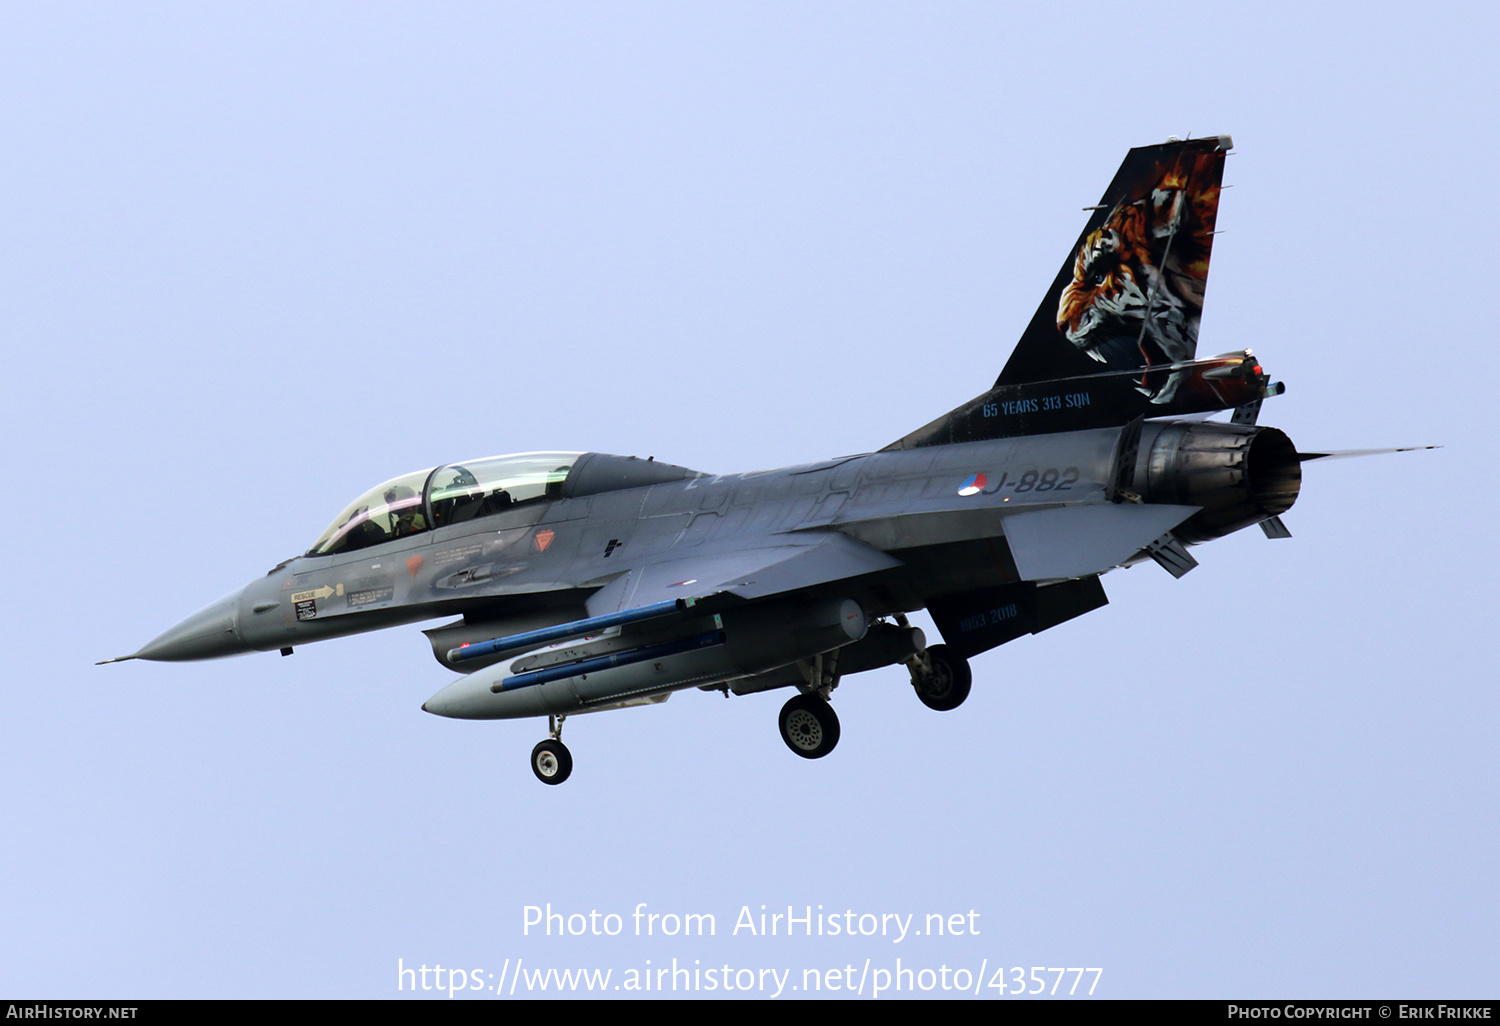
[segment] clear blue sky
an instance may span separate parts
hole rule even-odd
[[[1497,19],[1492,5],[1281,5],[1250,8],[844,4],[4,4],[0,9],[0,312],[7,380],[0,435],[12,503],[0,705],[0,993],[40,997],[397,996],[397,966],[595,968],[616,974],[671,964],[791,972],[906,968],[1103,967],[1099,996],[1494,997],[1500,977],[1494,425]],[[811,764],[787,752],[774,726],[782,696],[677,695],[663,706],[570,720],[575,776],[559,789],[538,785],[525,764],[539,724],[446,722],[418,707],[449,680],[415,627],[213,664],[99,666],[305,548],[349,498],[394,474],[457,459],[536,449],[613,450],[729,473],[875,449],[988,387],[1127,148],[1186,134],[1233,134],[1199,352],[1253,348],[1290,389],[1262,414],[1306,449],[1438,443],[1444,450],[1310,466],[1284,542],[1249,531],[1195,551],[1203,566],[1179,582],[1150,564],[1107,576],[1108,608],[978,658],[969,702],[945,715],[920,707],[898,667],[848,680],[836,696],[844,734],[834,755]],[[731,932],[742,907],[882,915],[977,914],[978,936],[760,938]],[[618,937],[523,937],[523,908],[624,916]],[[634,937],[631,912],[714,913],[715,938]]]

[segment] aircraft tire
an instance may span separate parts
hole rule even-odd
[[[795,754],[808,759],[821,758],[833,750],[839,740],[840,730],[838,717],[826,700],[813,696],[800,694],[787,701],[779,714],[779,726],[783,740]]]
[[[548,739],[536,744],[531,756],[531,765],[534,773],[541,782],[551,785],[561,784],[570,776],[573,764],[570,752],[560,740]]]
[[[938,711],[950,711],[963,703],[970,693],[972,681],[972,672],[967,660],[951,652],[946,645],[940,644],[928,647],[926,652],[931,662],[932,672],[921,678],[913,677],[913,685],[920,701],[929,708]]]

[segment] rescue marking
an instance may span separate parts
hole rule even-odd
[[[289,599],[294,603],[299,603],[321,599],[325,599],[337,595],[341,597],[344,593],[344,585],[340,583],[335,586],[323,586],[316,589],[293,593]]]

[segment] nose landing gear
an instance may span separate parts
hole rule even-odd
[[[827,701],[816,695],[800,694],[790,699],[783,707],[779,717],[780,736],[795,754],[808,759],[820,758],[831,752],[838,742],[840,730],[837,715]]]
[[[534,773],[541,782],[551,785],[561,784],[570,776],[573,766],[573,762],[570,751],[560,740],[562,722],[566,718],[549,716],[550,737],[538,743],[531,752],[531,765]]]

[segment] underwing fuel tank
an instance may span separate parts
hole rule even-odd
[[[600,635],[572,639],[479,669],[440,691],[422,706],[425,711],[455,719],[507,719],[573,713],[623,704],[639,696],[740,679],[791,664],[862,640],[870,619],[856,601],[835,599],[811,603],[782,603],[734,609],[719,614],[684,618],[646,630],[613,628]]]
[[[1197,423],[1146,424],[1133,480],[1144,483],[1143,496],[1146,502],[1198,506],[1202,509],[1174,530],[1183,542],[1193,544],[1219,538],[1290,510],[1300,491],[1302,459],[1285,433],[1273,428],[1206,421]]]

